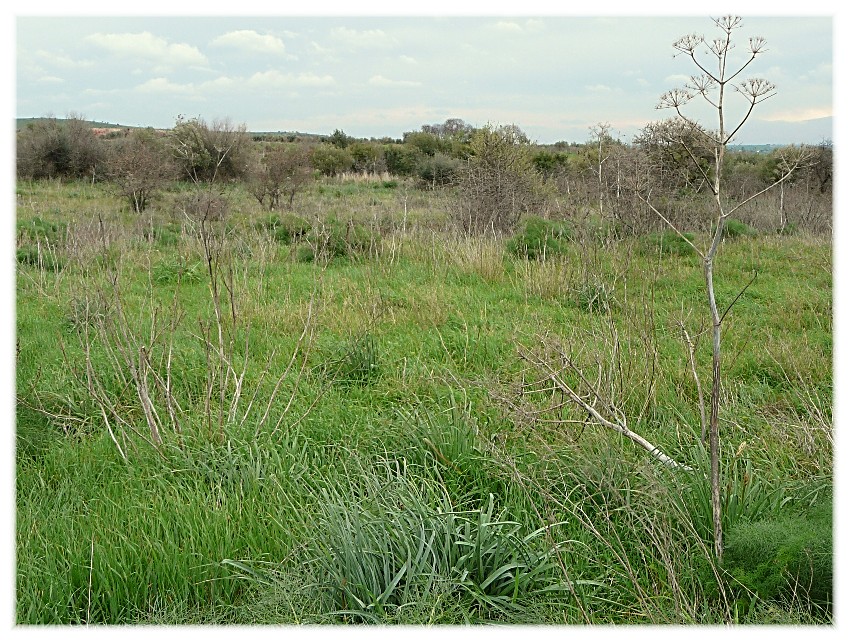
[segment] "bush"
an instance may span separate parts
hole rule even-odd
[[[730,218],[725,223],[724,233],[723,237],[729,239],[741,237],[748,237],[756,235],[756,231],[751,227],[736,219]]]
[[[652,253],[669,254],[682,256],[695,255],[693,247],[676,232],[671,230],[667,231],[649,234],[642,239],[641,246],[643,253]],[[685,233],[682,235],[691,242],[694,242],[695,235],[691,233]]]
[[[291,244],[307,236],[312,228],[309,222],[303,218],[294,214],[286,214],[281,217],[276,214],[274,214],[256,223],[255,227],[260,230],[269,231],[276,241],[285,245]]]
[[[833,558],[832,501],[826,501],[803,513],[790,513],[757,522],[742,522],[727,532],[725,548],[725,568],[738,583],[761,599],[797,604],[799,599],[812,609],[829,612],[833,602]],[[741,594],[743,600],[748,596]]]
[[[506,246],[508,252],[517,257],[532,259],[543,259],[549,255],[562,254],[565,248],[565,243],[572,239],[572,230],[568,223],[549,220],[536,216],[530,216],[525,219],[523,231],[509,240]]]
[[[61,121],[54,118],[47,118],[33,122],[17,134],[16,154],[17,176],[36,179],[60,177],[76,178],[97,176],[97,168],[105,159],[105,148],[103,142],[95,136],[89,123],[78,116],[72,115],[68,119]]]

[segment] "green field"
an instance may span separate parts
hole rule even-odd
[[[101,183],[48,180],[17,184],[16,623],[21,625],[118,624],[472,623],[611,624],[832,623],[833,309],[832,246],[830,236],[759,234],[725,239],[716,264],[717,299],[723,309],[740,296],[724,321],[721,423],[726,554],[721,565],[712,558],[712,524],[696,387],[681,326],[694,338],[708,326],[701,262],[666,235],[615,237],[601,225],[580,227],[556,240],[556,249],[524,258],[511,236],[460,236],[452,229],[447,192],[415,189],[402,180],[346,180],[323,177],[298,197],[294,214],[269,215],[238,184],[226,187],[227,214],[213,220],[191,215],[177,187],[140,215]],[[626,416],[628,426],[692,471],[671,470],[567,401],[556,376],[581,390],[598,389],[600,408]],[[695,343],[696,369],[708,390],[711,356],[708,333]]]

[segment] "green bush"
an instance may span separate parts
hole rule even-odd
[[[67,224],[62,222],[49,222],[39,217],[35,217],[28,221],[22,221],[17,223],[17,233],[20,242],[44,240],[54,245],[65,240],[67,233]]]
[[[312,228],[309,222],[303,218],[294,214],[284,214],[281,218],[278,214],[273,214],[263,219],[256,223],[255,227],[260,230],[264,230],[270,232],[277,242],[285,245],[293,243],[303,238],[309,233]]]
[[[755,236],[756,232],[753,228],[734,218],[729,218],[725,224],[724,233],[723,237],[729,239],[743,237],[748,237]]]
[[[760,599],[798,604],[799,600],[813,610],[830,611],[833,601],[833,545],[832,500],[813,506],[809,511],[789,513],[756,522],[742,522],[726,533],[724,566],[736,582],[744,588],[743,601],[751,591]]]
[[[530,216],[525,219],[523,230],[508,240],[506,248],[509,253],[515,256],[530,259],[543,259],[548,256],[563,253],[567,242],[573,237],[573,231],[567,222],[549,220],[536,216]]]
[[[695,255],[695,251],[689,243],[694,241],[695,236],[691,233],[683,233],[683,235],[689,242],[683,239],[677,232],[669,230],[668,231],[653,233],[643,237],[641,244],[642,252],[646,254],[652,253],[669,254],[682,256]]]

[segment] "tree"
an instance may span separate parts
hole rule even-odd
[[[490,125],[476,130],[470,143],[471,154],[458,173],[459,198],[456,217],[461,228],[470,233],[509,232],[514,229],[522,215],[532,212],[544,203],[544,182],[533,164],[529,140],[522,130],[514,125],[495,127]]]
[[[248,188],[261,205],[266,206],[270,212],[278,208],[283,197],[287,197],[288,207],[292,208],[295,195],[304,188],[312,178],[313,172],[310,150],[303,144],[276,144],[266,149],[262,155],[254,163],[248,177]]]
[[[229,119],[215,120],[210,126],[201,118],[186,119],[180,115],[169,137],[173,156],[185,176],[196,184],[206,183],[210,184],[223,180],[234,180],[240,178],[245,174],[248,164],[247,155],[251,142],[246,132],[246,125],[235,126]]]
[[[312,155],[312,164],[314,168],[321,172],[321,174],[329,176],[335,176],[349,170],[353,167],[353,157],[347,149],[337,147],[330,144],[320,144],[314,148]]]
[[[83,116],[71,113],[68,118],[62,121],[49,117],[30,124],[17,136],[17,175],[34,179],[59,177],[74,178],[90,177],[94,179],[97,174],[97,168],[105,159],[105,149],[103,143],[95,135],[89,123],[84,120]]]
[[[712,380],[708,421],[711,495],[715,556],[720,561],[723,555],[723,537],[721,507],[719,414],[721,397],[721,342],[723,321],[735,302],[744,291],[723,311],[719,310],[716,300],[714,281],[715,260],[723,237],[727,221],[734,212],[766,191],[788,179],[803,160],[799,157],[781,168],[782,175],[771,184],[740,202],[730,203],[722,190],[727,147],[747,121],[756,107],[776,94],[776,87],[765,79],[753,78],[738,82],[736,78],[764,51],[765,41],[762,37],[750,37],[746,57],[734,67],[731,59],[736,32],[742,25],[741,17],[725,16],[712,21],[722,34],[709,42],[702,35],[685,35],[672,45],[679,53],[689,58],[699,71],[683,88],[671,90],[662,95],[656,108],[673,110],[679,119],[681,129],[694,137],[668,135],[667,140],[681,146],[711,195],[713,228],[709,245],[704,250],[698,247],[646,200],[651,208],[671,226],[697,253],[702,261],[706,298],[711,320],[712,344]],[[695,97],[703,100],[716,112],[717,130],[709,132],[687,114],[685,108]],[[743,99],[742,115],[731,121],[728,114],[728,99],[730,90]],[[710,167],[703,167],[700,146],[702,142],[709,149]],[[701,401],[702,433],[707,431],[705,406]]]
[[[110,181],[116,185],[120,196],[126,199],[135,212],[139,213],[146,209],[155,193],[177,176],[176,167],[168,156],[163,140],[152,130],[135,130],[123,140],[114,142],[107,165],[106,173]]]

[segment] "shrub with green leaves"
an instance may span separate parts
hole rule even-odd
[[[566,243],[572,239],[573,232],[568,222],[550,220],[536,216],[529,216],[525,219],[522,231],[509,239],[506,246],[507,251],[514,256],[529,259],[544,259],[548,256],[564,253]]]

